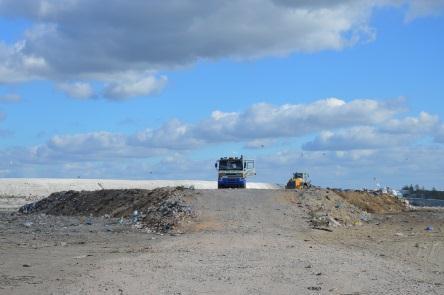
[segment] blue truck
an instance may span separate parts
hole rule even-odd
[[[215,167],[218,171],[218,188],[246,188],[246,178],[255,174],[254,160],[247,160],[242,156],[240,157],[222,157],[215,163]]]

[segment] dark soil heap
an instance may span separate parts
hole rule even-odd
[[[131,219],[133,223],[137,223],[144,227],[148,227],[156,231],[164,232],[170,230],[185,217],[191,215],[191,208],[184,203],[183,198],[188,191],[178,186],[177,188],[161,188],[152,190],[132,189],[113,189],[93,191],[69,191],[53,193],[48,197],[37,202],[25,205],[20,208],[18,212],[27,214],[32,213],[43,213],[51,215],[78,216],[108,216],[112,218],[118,218]]]

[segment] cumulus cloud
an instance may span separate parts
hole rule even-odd
[[[330,98],[306,104],[289,104],[278,106],[266,104],[256,104],[242,112],[227,112],[215,111],[207,118],[192,124],[173,119],[166,122],[156,129],[148,129],[129,135],[106,132],[97,132],[69,135],[60,135],[54,137],[46,143],[28,150],[31,158],[39,157],[44,158],[83,157],[125,157],[130,158],[153,154],[163,151],[193,150],[208,145],[220,143],[243,143],[245,147],[250,149],[268,147],[279,139],[299,138],[314,134],[316,139],[303,145],[305,150],[353,150],[400,146],[413,142],[422,136],[436,136],[437,140],[441,138],[437,132],[437,127],[440,123],[439,118],[423,112],[417,117],[396,118],[404,108],[402,102],[366,100],[361,99],[348,102],[335,98]]]
[[[411,0],[407,2],[410,4],[408,12],[406,16],[406,21],[410,21],[416,18],[432,15],[439,15],[443,13],[444,9],[444,0]]]
[[[340,50],[360,42],[372,41],[376,36],[369,24],[375,7],[390,5],[399,6],[408,5],[407,19],[442,12],[443,0],[344,0],[338,1],[316,0],[311,1],[269,0],[232,0],[228,1],[170,0],[161,1],[81,0],[60,1],[56,0],[1,0],[0,5],[0,17],[29,20],[31,24],[21,39],[12,44],[0,41],[0,83],[14,83],[38,79],[58,81],[93,81],[104,86],[104,98],[117,99],[155,94],[165,86],[166,78],[147,74],[172,69],[192,64],[200,60],[215,60],[223,58],[248,59],[269,56],[280,56],[298,52],[315,52],[325,50]],[[62,84],[61,90],[71,96],[84,99],[92,96],[86,84]],[[129,72],[134,73],[139,78],[120,79]]]
[[[361,41],[373,40],[375,34],[368,24],[374,8],[383,5],[399,5],[408,3],[411,15],[420,15],[436,11],[442,1],[432,0],[357,0],[327,1],[249,0],[213,1],[184,0],[147,1],[139,0],[129,1],[111,0],[78,1],[36,0],[1,0],[0,5],[0,16],[8,18],[19,18],[29,20],[32,25],[15,44],[0,43],[0,83],[9,83],[37,79],[48,79],[56,81],[75,81],[92,79],[106,84],[105,96],[113,99],[157,93],[166,83],[165,77],[146,76],[142,78],[122,82],[117,77],[112,81],[103,77],[118,76],[130,72],[142,75],[148,71],[153,72],[191,64],[199,60],[211,60],[223,58],[252,58],[284,55],[296,52],[314,52],[324,50],[338,50]],[[72,92],[82,98],[86,96],[85,90],[74,89],[64,92]]]
[[[15,93],[8,93],[6,94],[0,95],[0,102],[19,102],[21,100],[21,96]]]
[[[397,146],[406,144],[413,140],[410,134],[398,135],[389,134],[378,131],[375,127],[364,126],[366,127],[355,127],[336,132],[326,131],[321,132],[314,140],[306,143],[301,147],[305,150],[331,150],[335,151],[372,149]]]
[[[35,146],[10,149],[5,149],[0,152],[0,158],[11,160],[18,163],[27,164],[41,164],[48,165],[60,163],[81,162],[89,162],[120,159],[124,158],[129,159],[149,157],[160,155],[165,152],[160,149],[141,146],[135,146],[128,143],[128,137],[124,135],[103,131],[86,133],[61,135],[57,135],[53,137],[45,143]]]
[[[0,13],[5,16],[24,17],[38,23],[36,27],[28,30],[24,53],[32,53],[43,58],[57,71],[65,73],[84,73],[101,72],[105,70],[124,71],[129,68],[143,70],[150,68],[188,64],[199,58],[217,58],[230,56],[245,57],[280,54],[296,51],[315,51],[327,49],[339,49],[349,44],[349,40],[343,34],[366,25],[369,15],[369,6],[350,3],[346,5],[328,5],[327,9],[321,5],[295,4],[290,8],[270,0],[222,1],[216,3],[205,1],[179,1],[171,0],[156,2],[136,0],[130,2],[117,0],[73,1],[55,1],[41,0],[15,1],[5,0],[0,3]],[[251,7],[255,7],[255,12],[251,14]]]
[[[78,99],[87,99],[91,98],[95,96],[94,91],[92,87],[89,83],[83,82],[76,82],[68,83],[64,82],[66,83],[59,83],[57,86],[60,90],[70,97]]]
[[[129,97],[151,95],[160,92],[166,84],[167,80],[166,76],[162,76],[158,78],[152,75],[148,76],[138,77],[131,77],[121,80],[113,82],[106,86],[103,96],[115,100],[121,100],[125,99]]]
[[[418,139],[430,137],[435,137],[435,141],[439,141],[439,127],[441,124],[439,117],[429,114],[425,112],[421,112],[418,117],[407,117],[399,119],[390,119],[374,126],[359,126],[333,131],[324,131],[317,135],[313,140],[306,143],[301,147],[306,150],[342,150],[379,149],[400,146],[404,146],[415,143]]]
[[[260,149],[258,172],[262,180],[281,180],[287,178],[294,168],[310,171],[312,175],[323,175],[316,183],[330,185],[340,182],[345,185],[358,184],[357,179],[371,182],[374,176],[384,178],[390,183],[396,183],[393,175],[402,176],[406,179],[412,175],[428,183],[427,177],[442,178],[442,167],[444,135],[444,126],[439,117],[423,112],[415,116],[402,116],[407,107],[400,101],[355,100],[347,102],[334,97],[305,104],[291,104],[276,106],[265,104],[254,105],[242,112],[226,112],[216,111],[196,123],[189,123],[173,119],[166,122],[158,128],[142,130],[133,134],[122,134],[103,131],[55,136],[46,142],[37,146],[0,149],[0,176],[71,176],[108,177],[207,178],[211,171],[212,160],[191,160],[190,153],[221,144],[236,144],[255,153],[252,149]],[[298,142],[305,141],[308,136],[315,138],[297,148],[294,144],[269,146],[283,140],[290,142],[296,138]],[[285,148],[278,153],[272,152],[280,148]],[[431,137],[435,138],[435,143],[430,144]],[[420,169],[429,169],[426,174]],[[425,138],[430,142],[423,144]],[[194,167],[200,167],[198,172]]]
[[[26,41],[20,41],[12,45],[6,44],[0,40],[0,84],[9,83],[15,83],[35,79],[39,77],[44,77],[48,72],[48,66],[44,58],[35,55],[31,53],[27,54],[24,51]]]
[[[242,112],[227,112],[215,111],[208,117],[196,123],[192,124],[173,119],[166,122],[156,129],[147,129],[130,135],[107,132],[95,132],[79,134],[55,136],[45,144],[27,149],[28,157],[20,153],[20,157],[27,159],[55,159],[72,158],[88,160],[95,157],[101,158],[114,157],[132,158],[156,154],[167,151],[193,150],[208,145],[220,143],[244,143],[246,148],[256,148],[268,146],[281,138],[300,138],[307,135],[320,133],[319,137],[312,143],[307,143],[304,147],[311,150],[330,149],[351,149],[377,147],[384,144],[393,146],[400,144],[405,141],[404,137],[389,135],[382,136],[371,126],[391,122],[392,133],[394,129],[400,130],[402,122],[410,128],[412,123],[421,124],[434,120],[432,116],[424,113],[418,118],[393,119],[404,107],[402,102],[366,100],[362,99],[348,102],[335,98],[330,98],[306,104],[289,104],[278,106],[266,104],[256,104]],[[337,134],[324,130],[344,129]]]
[[[267,148],[275,144],[276,140],[274,139],[257,139],[249,141],[244,145],[245,148],[250,149],[260,149]]]
[[[183,123],[180,121],[175,119],[163,124],[160,128],[153,130],[149,128],[130,137],[129,142],[137,146],[145,146],[149,147],[173,149],[174,150],[195,148],[201,146],[206,140],[196,137],[193,133],[193,126],[188,124]]]
[[[381,128],[385,132],[397,134],[401,133],[408,134],[423,134],[432,132],[440,125],[440,120],[438,116],[429,114],[426,112],[421,112],[418,117],[408,117],[400,119],[394,119],[390,120],[384,124]]]
[[[335,98],[320,100],[307,104],[288,104],[280,106],[275,106],[263,103],[254,105],[242,113],[225,113],[218,111],[213,112],[211,117],[205,120],[196,126],[194,131],[197,136],[213,141],[237,140],[241,138],[247,139],[293,137],[298,137],[330,128],[337,128],[367,124],[377,124],[390,118],[400,110],[398,104],[362,99],[348,102]]]
[[[125,145],[124,141],[124,137],[121,135],[108,132],[93,132],[91,133],[78,134],[72,135],[55,136],[46,144],[49,148],[55,151],[61,151],[73,154],[79,154],[83,155],[92,152],[114,150],[118,150]]]

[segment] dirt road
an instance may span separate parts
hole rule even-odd
[[[426,212],[404,213],[396,217],[384,216],[370,224],[352,228],[336,229],[332,232],[313,230],[307,221],[307,212],[298,204],[297,193],[278,190],[197,190],[185,200],[195,209],[198,217],[182,225],[176,234],[163,236],[141,232],[108,219],[96,218],[85,224],[85,220],[76,217],[20,216],[3,215],[1,219],[0,274],[0,293],[11,294],[218,294],[444,294],[444,264],[441,258],[444,254],[443,237],[443,214]],[[425,221],[433,225],[433,232],[423,233]],[[413,256],[408,258],[401,253],[408,253]],[[23,225],[31,220],[35,223]]]

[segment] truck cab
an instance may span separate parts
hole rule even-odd
[[[246,188],[246,179],[248,176],[255,175],[254,162],[253,160],[247,160],[242,156],[240,157],[222,157],[215,163],[215,167],[218,171],[218,188]]]

